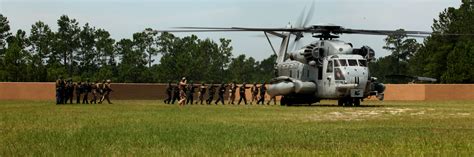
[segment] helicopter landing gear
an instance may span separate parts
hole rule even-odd
[[[351,98],[346,98],[346,100],[344,104],[345,107],[351,107],[353,104],[353,99]]]
[[[359,98],[353,98],[353,103],[355,107],[359,107],[361,102]]]
[[[359,107],[360,105],[361,99],[359,98],[342,98],[344,99],[339,99],[338,102],[338,106],[350,107],[352,106]]]
[[[280,101],[281,106],[287,106],[287,101],[285,97],[283,96]]]
[[[291,99],[289,99],[283,96],[280,101],[281,106],[292,106],[293,104],[291,101]]]

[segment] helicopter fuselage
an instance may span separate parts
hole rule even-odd
[[[354,49],[351,44],[336,40],[322,40],[310,44],[294,52],[290,52],[286,60],[276,65],[276,69],[277,77],[273,79],[268,91],[270,95],[274,96],[279,95],[283,96],[282,103],[305,104],[309,104],[317,102],[323,99],[332,99],[339,100],[341,104],[350,101],[359,101],[367,97],[371,94],[370,83],[371,85],[370,73],[367,65],[371,58],[370,57],[373,52],[370,48],[365,48],[366,53],[360,53],[360,49]]]

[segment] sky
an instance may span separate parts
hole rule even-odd
[[[80,25],[87,23],[98,28],[102,28],[110,32],[111,36],[118,41],[123,38],[131,38],[133,33],[142,31],[146,28],[161,29],[169,29],[173,27],[193,26],[238,27],[286,27],[290,22],[295,24],[303,9],[311,4],[312,0],[0,0],[0,13],[7,17],[10,22],[12,33],[21,28],[28,32],[36,21],[42,21],[49,25],[53,30],[57,30],[57,21],[61,15],[66,15],[79,21]],[[438,17],[439,13],[448,7],[459,7],[462,0],[314,0],[316,8],[309,24],[336,24],[347,28],[364,29],[397,29],[402,28],[407,30],[430,31],[433,20]],[[261,60],[266,58],[273,53],[266,39],[258,32],[247,32],[243,33],[229,32],[221,33],[195,33],[199,38],[211,38],[217,42],[219,38],[227,38],[232,40],[233,52],[234,56],[242,54]],[[342,35],[340,40],[351,42],[356,48],[365,45],[372,47],[376,52],[376,57],[386,56],[391,53],[383,49],[385,36],[357,35]],[[306,36],[302,42],[308,43],[317,39]],[[280,41],[276,38],[272,38],[273,45],[279,45]],[[178,36],[192,35],[190,33],[179,33]],[[420,43],[424,39],[418,39]]]

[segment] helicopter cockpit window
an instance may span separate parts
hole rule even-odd
[[[367,67],[367,61],[365,60],[358,60],[360,66],[365,67]]]
[[[327,73],[332,73],[333,71],[333,62],[332,61],[328,61],[327,69]]]
[[[349,66],[358,66],[357,60],[351,59],[348,60]]]
[[[334,67],[339,67],[339,62],[336,60],[334,60]]]
[[[340,59],[339,61],[341,66],[347,66],[347,61],[344,59]]]

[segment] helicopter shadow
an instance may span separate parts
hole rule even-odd
[[[384,107],[388,107],[390,106],[384,105],[362,105],[355,107],[357,106],[351,106],[347,107],[343,106],[339,106],[335,104],[312,104],[310,105],[296,105],[286,106],[289,107],[319,107],[323,108],[324,107],[345,108],[371,108]]]

